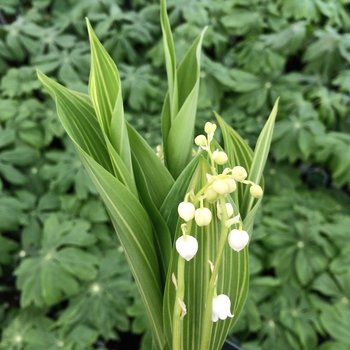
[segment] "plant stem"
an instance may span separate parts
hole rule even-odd
[[[183,301],[184,295],[184,275],[185,259],[179,256],[178,260],[177,273],[177,284],[176,295],[174,304],[173,319],[173,340],[172,338],[173,345],[172,350],[182,350],[182,336],[181,332],[182,320],[183,317],[181,316],[182,310],[179,300]]]
[[[215,260],[214,267],[209,283],[208,288],[207,297],[205,307],[204,319],[202,325],[202,334],[200,350],[208,350],[211,332],[212,322],[212,303],[216,287],[217,278],[219,269],[222,259],[228,234],[228,230],[225,225],[225,223],[228,219],[225,198],[222,194],[219,199],[222,212],[221,213],[221,229],[220,238]]]

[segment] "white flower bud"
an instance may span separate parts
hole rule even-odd
[[[261,187],[258,185],[254,185],[250,187],[250,194],[255,198],[259,198],[263,195],[263,191]]]
[[[210,224],[212,218],[212,214],[210,210],[207,208],[200,208],[195,211],[195,220],[198,226],[205,226]]]
[[[228,242],[231,248],[237,252],[241,250],[247,245],[249,240],[249,236],[247,232],[243,230],[240,230],[234,229],[229,233],[228,238]]]
[[[231,203],[225,203],[227,215],[228,215],[228,218],[232,216],[234,211],[233,207]],[[221,216],[222,210],[221,206],[218,202],[217,207],[217,215],[220,220],[221,220]]]
[[[209,122],[208,121],[205,125],[204,129],[207,134],[213,134],[215,131],[217,126],[215,126],[217,125]]]
[[[216,151],[213,152],[212,157],[216,164],[222,165],[224,164],[228,161],[228,157],[226,153],[225,152],[216,150]]]
[[[196,254],[198,250],[198,242],[195,237],[187,235],[185,236],[181,235],[176,241],[176,249],[180,256],[184,258],[185,260],[190,261]]]
[[[231,178],[225,180],[228,187],[228,193],[231,193],[235,191],[237,187],[236,183],[234,179],[229,179]]]
[[[212,185],[213,190],[219,194],[224,195],[228,193],[229,193],[229,188],[227,182],[226,184],[226,179],[221,179],[214,181],[214,183]]]
[[[232,315],[230,310],[231,304],[230,300],[228,296],[224,294],[221,294],[214,298],[213,297],[212,308],[212,321],[217,323],[218,319],[224,320],[228,317],[232,317],[235,315]]]
[[[207,145],[207,140],[205,136],[203,135],[198,135],[195,139],[195,144],[200,147],[206,147]]]
[[[219,198],[219,194],[210,186],[205,192],[204,194],[206,199],[209,203],[213,203]]]
[[[244,167],[240,166],[237,166],[232,169],[232,176],[235,180],[240,182],[241,181],[245,180],[247,176],[247,172]]]
[[[180,217],[187,222],[193,219],[195,215],[195,207],[192,203],[188,202],[181,202],[178,207],[178,212]]]

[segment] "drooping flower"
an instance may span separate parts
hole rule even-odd
[[[226,153],[222,151],[216,150],[215,150],[212,155],[212,159],[214,160],[216,164],[222,165],[226,163],[228,161],[228,157]]]
[[[203,135],[198,135],[195,139],[195,144],[205,150],[207,147],[207,140],[205,136]]]
[[[226,210],[227,214],[227,217],[230,218],[233,214],[234,210],[233,207],[231,203],[225,203]],[[217,207],[217,215],[220,220],[221,220],[221,216],[222,210],[221,206],[218,202]]]
[[[231,248],[237,252],[241,250],[247,245],[249,240],[249,236],[247,232],[243,230],[240,230],[234,229],[232,230],[231,230],[228,236],[228,242]]]
[[[241,166],[235,166],[232,170],[232,175],[235,180],[240,182],[241,181],[245,180],[247,176],[247,172],[245,168]]]
[[[188,235],[181,235],[176,241],[176,249],[180,256],[184,258],[185,260],[190,261],[196,254],[198,250],[198,242],[196,238],[192,236]]]
[[[228,185],[226,182],[226,179],[219,179],[214,181],[212,185],[213,190],[217,192],[218,194],[225,195],[227,194],[229,190]]]
[[[228,187],[228,193],[231,193],[235,191],[237,187],[235,180],[231,178],[229,178],[225,180]]]
[[[263,191],[261,187],[260,186],[255,184],[250,187],[250,194],[255,198],[259,198],[263,195]]]
[[[195,215],[195,206],[190,202],[181,202],[178,207],[178,212],[180,217],[187,222],[193,219]]]
[[[210,210],[208,208],[202,207],[204,208],[200,208],[196,209],[195,214],[195,220],[198,226],[205,226],[210,224],[212,218],[212,214]]]
[[[214,203],[219,198],[219,194],[211,187],[213,186],[209,186],[205,192],[204,194],[206,199],[209,203]]]
[[[212,321],[217,323],[218,319],[224,320],[228,317],[232,317],[235,315],[232,315],[230,310],[231,304],[231,302],[228,296],[224,294],[221,294],[214,298],[213,297],[212,308]]]
[[[206,122],[204,129],[207,134],[213,134],[215,131],[217,127],[216,124],[210,123],[211,122]]]
[[[235,180],[231,178],[227,178],[223,179],[218,179],[213,182],[212,187],[217,193],[221,195],[225,195],[231,193],[235,191],[237,186]]]

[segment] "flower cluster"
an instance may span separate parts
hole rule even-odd
[[[262,187],[247,179],[248,174],[245,168],[241,166],[236,166],[232,168],[227,167],[220,173],[218,173],[218,165],[222,166],[228,162],[228,155],[223,151],[218,149],[211,151],[211,143],[216,129],[216,125],[211,123],[206,123],[204,130],[207,135],[200,135],[195,138],[195,144],[199,147],[207,152],[211,163],[211,173],[206,175],[207,183],[195,194],[193,190],[186,194],[184,201],[178,205],[178,215],[186,222],[181,225],[183,235],[178,238],[176,242],[176,249],[180,256],[189,262],[195,256],[198,250],[198,242],[196,238],[187,234],[187,225],[191,225],[193,220],[198,227],[206,226],[210,224],[213,219],[213,212],[203,203],[216,204],[216,216],[221,222],[225,236],[230,247],[237,252],[241,251],[249,242],[249,234],[243,229],[243,225],[239,213],[234,210],[235,205],[230,194],[237,190],[237,183],[241,183],[250,186],[250,194],[255,198],[260,198],[263,194]],[[233,316],[230,311],[230,302],[229,297],[223,294],[216,296],[216,283],[214,284],[215,291],[212,303],[212,321],[215,322],[219,319],[225,319]]]

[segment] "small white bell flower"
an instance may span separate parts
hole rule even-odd
[[[178,207],[178,212],[180,217],[187,222],[193,219],[195,215],[195,207],[192,203],[188,202],[181,202]]]
[[[234,179],[233,179],[230,178],[225,180],[228,188],[228,193],[231,193],[235,191],[237,187],[236,183]]]
[[[216,124],[210,123],[211,122],[206,122],[204,129],[207,134],[211,134],[214,133],[217,127]]]
[[[198,135],[195,139],[195,144],[200,147],[204,149],[206,149],[207,144],[207,140],[205,136],[203,135]]]
[[[230,203],[225,203],[227,215],[228,219],[229,218],[233,215],[234,210],[232,204]],[[219,220],[221,220],[221,216],[222,210],[221,206],[218,202],[217,207],[217,218],[218,216]]]
[[[218,319],[224,320],[228,317],[232,317],[235,315],[232,315],[230,310],[231,304],[230,300],[228,296],[224,294],[221,294],[214,298],[213,297],[212,308],[212,321],[217,323]]]
[[[212,185],[213,190],[219,194],[224,195],[226,195],[228,192],[229,194],[229,188],[227,182],[226,184],[226,179],[217,179],[219,180],[214,181]]]
[[[219,194],[211,187],[213,186],[209,186],[205,192],[204,194],[206,199],[209,203],[214,203],[219,198]]]
[[[205,226],[210,224],[212,218],[212,214],[210,210],[209,209],[204,207],[205,208],[200,208],[195,211],[195,220],[198,226]]]
[[[229,233],[228,238],[228,242],[231,248],[237,252],[241,250],[247,245],[249,240],[249,236],[247,232],[243,230],[240,230],[234,229]]]
[[[184,258],[185,260],[190,261],[196,254],[198,250],[198,242],[196,238],[192,236],[188,235],[185,236],[183,235],[176,240],[176,249],[180,256]]]
[[[232,170],[232,176],[235,180],[240,182],[241,181],[245,180],[247,176],[247,172],[245,168],[241,166],[235,166]]]
[[[216,150],[215,150],[212,155],[212,159],[214,160],[216,164],[221,165],[225,164],[228,160],[228,157],[226,153],[222,151]]]
[[[261,187],[260,186],[255,184],[256,185],[251,186],[250,189],[250,194],[255,198],[259,198],[263,195],[263,191]]]

